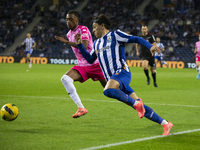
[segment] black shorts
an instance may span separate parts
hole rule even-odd
[[[142,61],[145,60],[149,61],[149,66],[154,67],[155,67],[155,61],[154,56],[150,55],[145,55],[147,56],[143,55],[145,56],[140,56],[140,57]]]

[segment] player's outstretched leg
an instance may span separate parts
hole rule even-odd
[[[145,111],[144,106],[142,101],[138,101],[133,99],[133,98],[130,97],[122,91],[117,89],[111,88],[109,89],[107,89],[103,92],[105,96],[112,98],[117,99],[120,101],[125,103],[131,106],[135,109],[136,109],[137,112],[139,117],[142,118],[143,118],[143,117],[145,113]]]
[[[144,117],[146,117],[148,119],[158,123],[163,126],[164,133],[162,134],[164,135],[168,135],[170,131],[173,126],[173,125],[172,123],[165,120],[155,113],[155,111],[151,108],[146,105],[144,105],[145,111]],[[140,99],[139,97],[138,101],[142,101],[141,97]]]
[[[63,84],[70,97],[71,97],[74,102],[78,107],[78,111],[71,117],[76,118],[77,118],[84,115],[88,113],[87,109],[84,108],[83,104],[82,104],[80,99],[76,91],[76,89],[73,83],[74,82],[72,78],[67,75],[63,75],[61,79],[61,81]]]

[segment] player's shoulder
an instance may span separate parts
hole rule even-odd
[[[148,32],[148,36],[154,38],[155,38],[153,34],[149,34]]]
[[[89,30],[87,26],[81,25],[79,25],[78,28],[82,31],[88,31]]]
[[[112,34],[113,33],[117,34],[121,36],[131,36],[131,35],[125,32],[120,30],[121,29],[118,29],[114,31],[109,32]]]
[[[96,39],[93,43],[93,49],[96,50],[97,48],[98,43],[99,39]]]
[[[200,44],[200,41],[197,41],[196,44]]]
[[[118,29],[110,32],[121,33],[127,34],[125,32],[120,30],[121,29]]]

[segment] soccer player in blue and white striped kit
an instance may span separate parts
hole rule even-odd
[[[158,36],[156,39],[156,46],[158,46],[160,48],[161,52],[159,55],[156,51],[154,55],[155,61],[155,68],[154,69],[156,73],[156,65],[159,60],[161,63],[161,67],[164,63],[166,65],[168,64],[164,61],[163,60],[163,56],[162,52],[166,51],[165,50],[164,46],[161,42],[160,44],[160,39]]]
[[[29,62],[29,68],[33,67],[32,66],[30,59],[30,55],[32,54],[33,49],[36,45],[36,43],[34,39],[32,37],[31,39],[31,34],[29,33],[27,33],[27,38],[23,41],[22,45],[25,45],[26,61],[28,60]]]
[[[164,130],[163,135],[168,135],[173,125],[172,123],[167,121],[163,119],[155,113],[153,109],[143,104],[142,99],[137,97],[137,96],[133,89],[128,85],[131,81],[131,73],[125,61],[125,44],[130,43],[138,43],[146,46],[152,52],[156,51],[160,53],[159,47],[151,45],[149,42],[139,37],[129,35],[119,30],[114,31],[110,31],[111,22],[104,14],[100,14],[100,15],[96,17],[93,23],[93,31],[95,35],[98,39],[93,43],[93,49],[89,54],[85,49],[82,43],[81,36],[80,34],[76,34],[75,37],[76,43],[81,53],[86,60],[90,63],[92,63],[98,58],[102,71],[107,81],[106,85],[103,92],[105,96],[116,99],[134,108],[137,112],[140,118],[145,117],[162,125]]]

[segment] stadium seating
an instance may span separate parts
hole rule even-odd
[[[68,31],[65,20],[62,19],[65,18],[65,12],[66,12],[73,9],[77,6],[75,5],[71,5],[75,2],[71,0],[67,4],[66,1],[61,1],[60,4],[63,4],[58,7],[58,11],[50,11],[46,12],[45,17],[32,32],[32,35],[35,39],[37,41],[41,40],[44,46],[50,46],[52,50],[52,54],[48,54],[47,51],[43,50],[44,56],[63,57],[67,57],[74,58],[75,56],[70,46],[68,46],[69,52],[69,54],[62,54],[61,50],[66,46],[62,43],[54,39],[55,34],[56,35],[61,36],[65,36]],[[90,0],[86,6],[81,12],[81,19],[80,24],[83,24],[89,27],[90,30],[92,30],[91,21],[94,17],[95,11],[99,9],[99,4],[103,5],[102,6],[101,10],[97,13],[108,13],[113,11],[116,9],[115,4],[119,9],[126,8],[126,12],[122,13],[122,10],[116,12],[115,16],[111,17],[114,24],[113,28],[116,29],[119,25],[121,28],[121,30],[126,31],[131,31],[133,24],[141,25],[139,24],[142,22],[137,22],[137,20],[140,20],[140,15],[132,12],[132,10],[142,3],[143,0],[137,0],[133,2],[131,2],[128,0],[123,1],[123,4],[121,1],[111,0],[106,1],[106,2],[102,0],[97,1],[95,0]],[[127,19],[122,22],[131,22],[127,25],[123,24],[117,24],[117,22],[121,22],[120,20],[124,18],[126,18]],[[34,50],[32,56],[39,56],[41,52],[42,51]],[[42,38],[41,39],[42,31],[38,31],[38,26],[42,27],[45,37],[45,38],[46,39]],[[129,17],[130,14],[134,16],[134,20],[129,19],[133,17]],[[81,0],[77,0],[77,5],[80,1]],[[93,39],[95,39],[94,35],[93,34]],[[137,33],[140,30],[136,30]],[[51,28],[52,30],[54,32],[51,32]]]
[[[186,6],[189,12],[185,14],[180,13],[180,6],[178,5],[174,7],[173,5],[161,8],[164,13],[160,16],[153,16],[160,20],[150,32],[153,35],[161,37],[161,41],[167,49],[171,46],[173,46],[173,51],[170,51],[171,55],[175,55],[176,60],[190,61],[194,55],[193,53],[194,47],[195,42],[198,41],[198,33],[200,30],[200,24],[196,18],[200,18],[199,7],[200,5],[189,4],[189,1],[184,1],[182,6]],[[81,19],[80,24],[86,25],[92,31],[92,21],[97,14],[104,13],[110,17],[113,25],[112,28],[115,29],[119,28],[123,31],[136,35],[140,29],[141,23],[146,23],[147,25],[149,19],[144,16],[140,14],[135,13],[133,10],[137,8],[144,0],[138,0],[132,1],[126,0],[122,1],[116,0],[106,0],[108,1],[100,0],[98,1],[94,0],[90,0],[86,6],[81,12]],[[66,45],[54,39],[55,35],[61,36],[65,36],[68,31],[65,20],[65,14],[66,12],[75,8],[78,6],[81,0],[71,0],[67,1],[63,0],[60,0],[60,5],[53,11],[48,10],[44,15],[44,19],[34,28],[31,34],[35,38],[36,42],[41,41],[43,46],[42,50],[37,48],[32,55],[37,56],[44,52],[44,56],[51,57],[58,57],[62,58],[69,57],[75,57],[69,45],[68,48],[70,53],[65,55],[62,51]],[[158,0],[151,0],[147,7],[144,15],[151,12],[150,10],[154,7],[154,3]],[[133,56],[127,56],[128,59],[139,59],[139,57],[134,54]],[[19,29],[12,35],[15,37],[24,29]],[[173,45],[172,41],[178,44],[181,40],[184,44],[182,46],[178,45]],[[52,50],[51,54],[45,49],[48,45]],[[29,6],[23,7],[25,10],[33,5],[34,1]],[[171,60],[171,57],[166,57],[165,60]],[[182,0],[177,0],[179,4],[182,4]],[[164,35],[161,36],[160,31],[164,31]],[[192,0],[198,4],[200,3],[196,0]],[[187,30],[186,37],[184,34]],[[168,33],[175,34],[172,36]],[[0,34],[5,33],[6,32],[0,32]],[[2,38],[6,35],[1,35]],[[170,29],[166,31],[167,27]],[[2,1],[6,3],[6,0]],[[13,2],[14,4],[14,0],[10,0]],[[163,22],[166,25],[162,25]],[[0,28],[1,31],[4,28]],[[10,40],[8,43],[12,43]],[[0,52],[2,51],[0,48]]]
[[[14,41],[15,39],[20,33],[32,20],[32,19],[35,15],[35,13],[31,11],[30,10],[33,5],[36,1],[37,0],[17,0],[19,1],[13,0],[1,0],[0,3],[0,10],[1,8],[0,15],[0,27],[1,25],[0,32],[0,43],[5,43],[6,47],[10,46]]]

